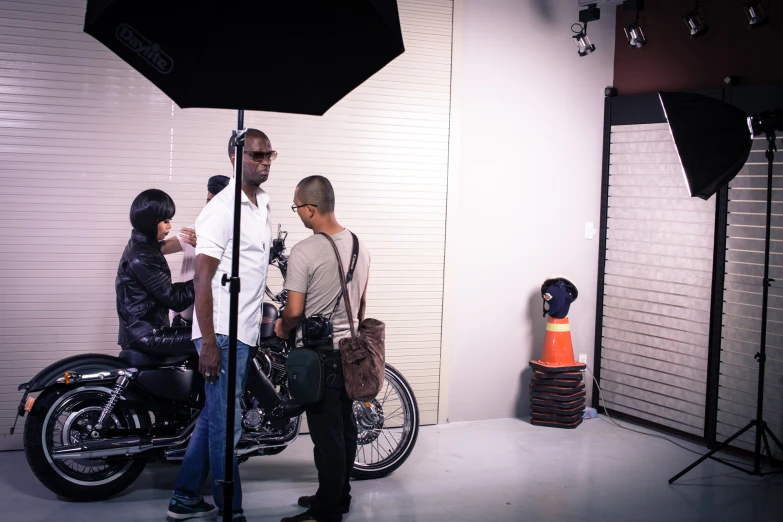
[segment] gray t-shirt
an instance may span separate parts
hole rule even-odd
[[[341,290],[341,285],[337,268],[337,259],[332,247],[326,238],[317,233],[293,246],[289,259],[287,276],[284,285],[284,289],[305,294],[305,318],[319,313],[329,316],[334,308]],[[354,326],[358,328],[357,322],[361,299],[367,283],[371,256],[360,239],[359,253],[352,281],[347,285],[353,314]],[[339,251],[343,265],[343,273],[347,273],[352,252],[353,242],[351,233],[347,228],[340,232],[331,236]],[[333,316],[335,348],[339,339],[350,336],[350,330],[343,296]],[[301,328],[296,337],[301,340]]]

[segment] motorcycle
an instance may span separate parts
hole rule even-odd
[[[32,380],[19,386],[24,392],[16,418],[27,416],[24,426],[24,445],[27,461],[38,480],[62,499],[76,501],[94,501],[106,499],[123,491],[139,477],[148,462],[182,460],[204,402],[204,383],[199,371],[196,351],[157,358],[132,350],[122,350],[118,357],[99,354],[83,354],[61,360],[40,371]],[[287,302],[286,290],[273,294],[267,286],[266,294],[275,304],[264,301],[259,342],[249,359],[247,383],[240,399],[242,435],[235,450],[240,464],[255,456],[274,455],[284,451],[299,435],[303,408],[289,397],[285,365],[292,343],[274,336],[274,324]],[[401,466],[412,452],[419,431],[419,410],[413,391],[399,371],[387,363],[383,388],[374,400],[352,404],[358,431],[357,453],[351,476],[355,479],[373,479],[387,476]],[[288,258],[285,254],[286,233],[278,228],[278,234],[270,250],[270,263],[286,277]],[[40,391],[36,399],[29,395]]]

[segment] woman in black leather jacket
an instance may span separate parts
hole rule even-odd
[[[152,357],[164,358],[171,355],[195,352],[190,327],[170,327],[169,310],[179,312],[194,304],[194,282],[172,283],[171,272],[161,250],[163,240],[171,228],[171,220],[175,212],[175,205],[169,195],[159,189],[149,189],[139,194],[132,203],[130,211],[130,220],[133,227],[130,238],[120,261],[115,282],[117,311],[119,319],[119,330],[118,343],[122,348],[140,351]]]

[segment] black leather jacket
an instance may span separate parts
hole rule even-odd
[[[194,303],[194,287],[192,281],[172,284],[170,269],[161,251],[161,243],[138,232],[134,229],[119,264],[115,281],[117,311],[119,319],[118,345],[125,346],[164,327],[170,326],[168,314],[170,309],[180,313]]]

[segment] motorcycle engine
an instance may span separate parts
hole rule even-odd
[[[262,346],[258,356],[260,364],[260,370],[269,378],[273,385],[280,386],[286,384],[286,373],[285,366],[287,358],[283,341],[279,339],[276,339],[267,344],[262,341]]]
[[[264,414],[263,410],[255,408],[257,409],[250,409],[244,412],[243,417],[243,426],[245,430],[252,431],[258,431],[261,427],[264,421]]]
[[[285,365],[286,357],[281,339],[262,340],[260,348],[254,362],[258,371],[267,376],[274,386],[284,386],[286,382],[286,376]],[[258,407],[258,402],[248,394],[243,400],[242,405],[243,416],[242,424],[245,431],[254,432],[266,431],[269,427],[264,425],[267,420],[264,410]]]

